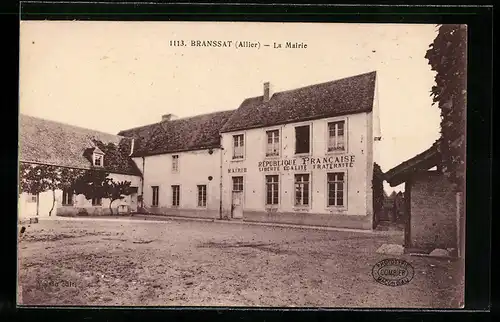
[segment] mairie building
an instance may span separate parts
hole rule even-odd
[[[106,159],[105,151],[98,150],[100,141],[92,140],[90,133],[84,133],[80,141],[70,140],[66,148],[72,151],[71,155],[65,154],[66,159],[79,158],[80,164],[54,159],[64,166],[89,166],[95,159],[84,155],[90,151],[104,155],[102,164],[117,175],[129,175],[138,194],[122,201],[131,212],[175,216],[340,227],[371,229],[373,220],[372,178],[376,144],[380,137],[376,73],[372,72],[328,82],[274,93],[272,84],[265,82],[261,96],[244,99],[237,109],[177,119],[173,114],[160,115],[157,123],[120,131],[117,135],[101,136],[101,140],[114,140],[117,147],[126,144],[126,148],[122,148],[120,167]],[[88,208],[94,214],[107,214],[95,209],[106,203],[82,200],[69,203],[61,193],[59,198],[58,214],[78,213],[67,208],[71,205]],[[27,144],[26,151],[35,149],[43,158],[34,162],[52,162],[48,154],[57,152],[46,144],[43,154],[33,143]],[[67,127],[65,131],[85,132],[80,128]],[[20,142],[32,140],[25,135]]]
[[[223,212],[233,218],[242,218],[247,221],[253,221],[361,228],[371,229],[373,217],[372,183],[374,158],[374,142],[380,139],[377,101],[376,72],[272,94],[272,85],[265,83],[262,96],[245,99],[221,130],[223,154]]]

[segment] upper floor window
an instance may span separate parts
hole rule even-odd
[[[305,125],[303,126],[299,126],[295,127],[295,153],[297,154],[306,153],[310,153],[310,127],[309,125]]]
[[[159,186],[152,186],[152,201],[151,205],[154,207],[157,207],[159,204]]]
[[[172,171],[174,172],[178,172],[179,170],[179,155],[172,155]]]
[[[244,135],[242,134],[238,134],[240,135],[233,135],[233,159],[243,159],[244,157]]]
[[[345,206],[345,173],[341,172],[327,174],[328,190],[328,206]]]
[[[345,120],[341,121],[332,122],[328,123],[328,152],[337,151],[345,151],[346,146],[345,129]]]
[[[205,185],[199,185],[197,186],[198,192],[198,207],[206,207],[207,197],[207,186]]]
[[[94,153],[93,156],[93,165],[95,166],[102,167],[103,165],[103,156],[102,154]]]
[[[279,130],[272,130],[270,131],[266,131],[267,140],[266,151],[266,156],[279,156],[280,146],[280,135]]]

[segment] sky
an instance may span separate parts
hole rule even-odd
[[[430,91],[434,83],[434,74],[424,56],[437,34],[436,25],[414,24],[373,24],[214,22],[101,22],[79,21],[22,21],[20,27],[20,113],[115,134],[122,130],[160,121],[162,115],[170,113],[182,117],[224,110],[236,109],[245,98],[262,95],[264,82],[270,82],[274,91],[288,90],[372,71],[376,71],[378,89],[382,140],[378,144],[375,162],[379,164],[384,172],[430,147],[439,136],[440,110],[431,103]],[[248,41],[261,44],[259,48],[191,47],[191,40]],[[307,48],[290,49],[273,47],[275,42],[284,46],[285,42],[306,44]],[[183,40],[188,46],[170,46],[171,40]],[[386,183],[386,190],[393,191]]]

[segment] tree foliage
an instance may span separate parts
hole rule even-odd
[[[84,173],[76,179],[73,185],[74,192],[78,195],[78,194],[82,194],[88,199],[99,198],[103,198],[106,189],[108,184],[111,179],[107,177],[110,174],[103,170],[92,168],[92,169],[84,171]]]
[[[126,196],[131,194],[131,190],[130,188],[131,182],[129,181],[120,181],[116,182],[112,180],[107,182],[107,186],[104,197],[110,199],[109,210],[110,208],[110,213],[113,214],[112,205],[115,200],[122,199]]]
[[[49,212],[49,216],[51,215],[55,205],[55,190],[62,189],[68,189],[72,187],[79,176],[80,177],[84,172],[84,170],[66,168],[58,167],[53,165],[35,164],[25,163],[21,162],[19,170],[19,193],[28,193],[39,196],[39,194],[48,191],[52,191],[53,200],[51,208]],[[37,202],[37,216],[39,211]]]
[[[376,221],[378,221],[378,216],[379,216],[384,204],[384,197],[385,199],[383,184],[384,179],[383,177],[383,173],[380,167],[377,163],[374,163],[373,176],[372,182],[373,196],[373,209],[375,216]],[[378,224],[374,221],[374,225]]]
[[[87,199],[100,198],[106,198],[110,199],[110,210],[112,214],[112,202],[131,194],[130,181],[120,181],[116,182],[109,178],[109,174],[103,170],[94,168],[87,170],[70,168],[66,168],[48,165],[21,163],[19,177],[19,193],[25,192],[38,196],[41,192],[49,191],[53,191],[53,200],[52,207],[48,214],[51,215],[55,205],[55,190],[70,190],[76,194],[83,194]],[[38,214],[38,203],[37,205],[37,216]]]
[[[112,207],[113,201],[124,198],[126,195],[130,195],[131,193],[130,187],[131,183],[130,181],[119,181],[115,182],[112,178],[108,178],[109,174],[103,170],[93,168],[84,172],[84,174],[77,179],[73,187],[76,194],[83,194],[87,199],[102,198],[110,199],[109,207],[111,214],[113,214]]]
[[[434,85],[431,90],[431,95],[441,111],[441,129],[440,152],[442,156],[442,169],[452,182],[456,183],[459,189],[463,188],[465,173],[465,137],[466,115],[466,94],[467,30],[465,25],[447,24],[439,26],[438,34],[426,53],[425,57],[428,61],[432,70],[436,72]]]

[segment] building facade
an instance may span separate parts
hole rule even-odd
[[[39,165],[54,166],[59,168],[87,170],[93,168],[100,169],[110,174],[108,177],[116,181],[130,181],[132,193],[124,198],[112,202],[112,210],[114,214],[137,212],[138,197],[141,193],[141,173],[129,156],[133,148],[133,141],[129,138],[91,130],[20,114],[19,127],[20,163],[26,165]],[[19,209],[18,213],[20,218],[36,216],[37,212],[39,216],[58,215],[103,215],[110,214],[110,199],[88,199],[83,195],[76,195],[69,190],[58,190],[52,191],[46,191],[36,195],[21,192],[18,202]]]
[[[143,199],[141,205],[142,211],[146,213],[175,216],[209,218],[220,218],[221,182],[221,149],[219,132],[222,126],[230,117],[233,111],[225,111],[179,119],[170,114],[163,116],[160,122],[137,128],[121,131],[120,135],[134,138],[135,148],[132,158],[143,174]]]
[[[245,100],[222,129],[223,214],[229,217],[253,221],[372,229],[373,205],[372,187],[374,152],[374,141],[380,137],[376,113],[377,103],[375,72],[349,78],[273,94],[268,83],[264,84],[264,96]]]
[[[373,217],[373,191],[372,186],[375,143],[380,139],[378,114],[376,72],[364,74],[296,89],[274,93],[270,84],[265,82],[262,96],[245,99],[237,109],[177,119],[173,114],[166,114],[156,123],[121,131],[116,135],[106,134],[28,117],[21,126],[22,162],[36,162],[76,168],[101,166],[111,173],[110,177],[118,181],[129,180],[135,189],[134,194],[112,204],[118,213],[124,204],[129,212],[188,217],[237,219],[248,221],[372,229]],[[64,190],[56,192],[57,214],[66,215],[84,214],[95,215],[108,213],[109,200],[86,200],[84,196],[74,196]],[[34,199],[25,195],[23,206],[25,214]],[[29,138],[43,131],[46,139],[38,142]],[[43,201],[43,207],[53,204]]]

